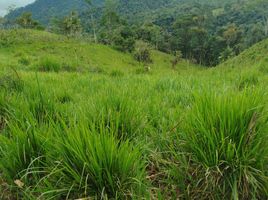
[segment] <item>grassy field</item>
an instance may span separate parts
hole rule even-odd
[[[183,60],[173,70],[170,62],[172,56],[154,51],[151,71],[146,71],[142,65],[134,60],[131,55],[120,53],[106,46],[89,44],[84,41],[69,39],[43,32],[19,30],[20,31],[0,31],[0,199],[116,199],[220,199],[267,199],[268,195],[268,126],[267,104],[268,72],[268,54],[267,41],[258,44],[241,55],[215,68],[206,69]]]

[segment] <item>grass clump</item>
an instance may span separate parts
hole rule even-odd
[[[268,74],[268,57],[266,61],[267,62],[264,62],[260,63],[259,68],[258,68],[260,72],[265,73],[263,74]]]
[[[267,160],[268,156],[267,137],[267,118],[264,112],[261,95],[250,91],[237,94],[232,92],[222,95],[214,93],[205,93],[196,96],[194,105],[187,119],[187,127],[182,135],[183,141],[179,147],[185,151],[184,154],[188,161],[185,167],[188,176],[185,181],[189,183],[187,188],[190,199],[265,199],[268,194]]]
[[[61,172],[57,175],[62,178],[59,184],[61,191],[66,191],[61,194],[65,198],[87,198],[94,197],[100,199],[105,197],[109,199],[131,199],[136,197],[141,194],[144,186],[145,176],[145,163],[142,159],[142,153],[139,147],[135,147],[128,141],[119,141],[115,135],[103,127],[102,131],[92,128],[89,129],[84,126],[86,124],[81,124],[72,129],[67,130],[65,134],[61,133],[58,134],[58,143],[56,146],[61,162]]]
[[[22,57],[20,58],[19,58],[18,62],[23,65],[26,66],[30,65],[31,62],[29,58],[27,57]]]
[[[102,127],[103,123],[108,128],[112,130],[115,129],[117,130],[117,134],[120,139],[133,139],[137,136],[141,136],[145,131],[144,129],[147,122],[147,116],[143,115],[142,106],[138,101],[133,101],[127,94],[123,94],[119,92],[115,91],[109,91],[104,95],[100,96],[97,101],[93,104],[92,112],[90,117],[92,121],[94,121],[97,127]]]
[[[45,162],[46,156],[45,150],[46,144],[46,139],[37,131],[32,128],[28,127],[28,131],[16,125],[9,125],[9,135],[0,135],[0,144],[1,148],[0,153],[0,170],[3,174],[3,177],[6,182],[11,190],[16,194],[12,199],[15,199],[15,196],[20,199],[23,199],[24,195],[24,191],[23,190],[33,186],[44,176],[45,172]]]
[[[2,93],[0,96],[0,134],[2,129],[3,130],[6,127],[10,113],[9,108],[10,110],[8,102],[6,98]]]
[[[110,76],[113,77],[120,77],[124,76],[124,73],[122,71],[118,70],[113,70],[112,72],[111,70]]]
[[[0,89],[3,89],[8,92],[22,92],[24,87],[24,83],[19,76],[16,71],[13,73],[8,73],[1,76],[0,77]]]
[[[246,73],[244,74],[240,77],[238,86],[239,90],[243,90],[243,89],[251,87],[255,87],[259,82],[259,76],[258,74],[253,72],[254,73],[250,72],[252,73]]]
[[[41,58],[41,59],[38,64],[38,67],[39,71],[48,72],[59,72],[61,69],[61,64],[56,58],[49,56],[45,57]]]

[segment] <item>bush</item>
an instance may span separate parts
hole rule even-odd
[[[40,71],[49,72],[59,72],[61,68],[61,63],[56,59],[52,57],[45,57],[43,58],[42,58],[38,64],[38,66]]]
[[[183,149],[187,161],[184,168],[187,172],[187,176],[185,180],[187,191],[191,199],[265,199],[268,194],[267,160],[268,156],[267,137],[267,118],[263,110],[262,103],[261,94],[250,91],[246,91],[240,94],[228,92],[223,95],[219,95],[214,93],[207,93],[195,96],[195,103],[188,117],[185,132],[182,136],[183,140],[177,146],[177,153]],[[178,156],[182,160],[182,156]]]
[[[132,52],[134,49],[135,39],[133,38],[125,38],[119,35],[120,36],[116,36],[112,39],[114,40],[113,43],[113,47],[118,50],[124,52]]]
[[[148,44],[142,41],[137,41],[135,46],[134,57],[137,61],[147,64],[152,63],[151,54],[151,50]]]

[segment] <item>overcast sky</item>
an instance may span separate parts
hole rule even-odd
[[[26,5],[35,1],[36,0],[0,0],[0,16],[4,16],[6,14],[7,10],[7,8],[11,5],[15,5],[17,7],[25,6]]]

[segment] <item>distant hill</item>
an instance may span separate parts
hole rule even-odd
[[[174,11],[180,12],[180,8],[184,8],[186,5],[190,6],[193,4],[207,4],[217,6],[222,6],[227,3],[233,3],[238,0],[225,0],[224,2],[216,0],[208,1],[210,0],[130,0],[118,0],[118,11],[128,19],[133,20],[144,19],[145,17],[150,18],[153,16],[158,16],[159,14],[167,12],[169,9],[171,14]],[[81,14],[86,9],[86,5],[84,0],[36,0],[35,2],[24,7],[16,9],[8,15],[6,17],[10,19],[14,19],[20,15],[24,12],[32,12],[34,19],[39,20],[42,24],[47,24],[52,17],[59,17],[67,15],[71,11],[77,11]],[[101,8],[104,4],[105,0],[93,0],[92,3],[95,7]]]
[[[24,7],[18,8],[6,16],[7,18],[12,19],[13,19],[19,16],[24,12],[30,12],[33,14],[33,18],[39,21],[44,24],[47,24],[51,18],[55,16],[55,17],[67,15],[71,10],[79,10],[84,6],[85,6],[82,0],[36,0],[35,2]]]

